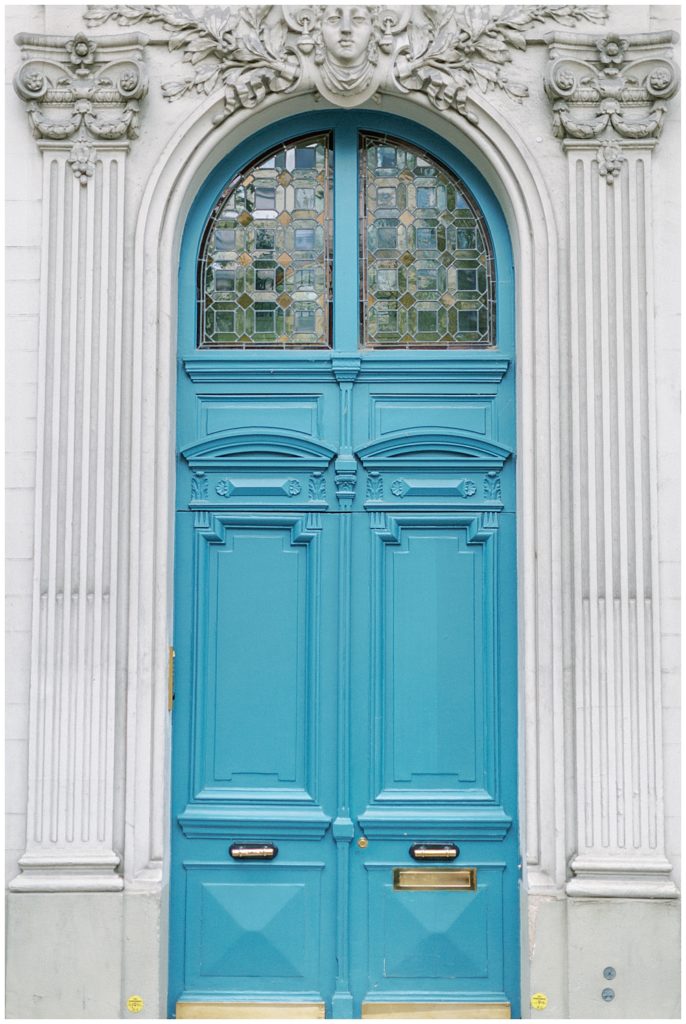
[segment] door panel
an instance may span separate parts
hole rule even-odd
[[[250,995],[258,991],[284,993],[318,989],[320,982],[321,950],[321,876],[324,864],[313,864],[306,867],[295,864],[243,865],[228,871],[225,863],[189,865],[187,869],[187,909],[190,940],[186,982],[188,989],[215,994],[228,991]]]
[[[502,910],[502,873],[504,866],[477,866],[477,891],[453,892],[404,892],[393,889],[392,864],[367,864],[369,888],[370,957],[369,968],[370,991],[384,998],[405,992],[409,986],[413,991],[450,996],[484,990],[503,991],[502,963],[494,954],[499,945]]]
[[[477,750],[476,733],[483,731],[483,708],[477,700],[476,682],[483,677],[482,656],[485,648],[482,619],[483,589],[482,551],[468,547],[467,530],[448,523],[415,521],[406,525],[397,518],[387,523],[387,530],[395,535],[390,543],[377,535],[377,543],[382,544],[379,603],[379,626],[383,640],[377,701],[383,710],[384,733],[380,739],[384,757],[377,800],[405,795],[407,799],[421,799],[445,790],[445,796],[462,788],[474,788],[477,776],[484,789],[484,749]],[[467,629],[455,630],[455,620],[470,624]]]
[[[203,530],[199,538],[198,593],[206,593],[206,606],[199,609],[208,641],[200,657],[206,658],[205,704],[197,735],[198,762],[202,764],[198,796],[261,801],[281,798],[313,800],[317,785],[313,738],[307,722],[316,720],[316,687],[319,669],[315,650],[308,648],[308,637],[319,635],[318,614],[322,596],[320,530],[307,531],[303,517],[230,518],[214,516],[215,530]],[[254,632],[259,621],[259,638]]]

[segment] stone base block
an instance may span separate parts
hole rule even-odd
[[[583,1019],[680,1019],[680,905],[678,900],[604,899],[581,899],[546,897],[529,897],[529,945],[528,988],[522,992],[522,1016]],[[543,993],[548,999],[544,1010],[530,1009],[530,1000],[533,993]],[[606,968],[614,972],[612,977],[605,977]]]
[[[15,1019],[110,1019],[167,1017],[164,1002],[166,982],[166,946],[161,940],[160,915],[161,898],[159,893],[138,892],[84,893],[27,893],[8,893],[7,902],[7,953],[6,1016]],[[127,1000],[134,995],[143,999],[143,1010],[134,1014],[127,1011]]]

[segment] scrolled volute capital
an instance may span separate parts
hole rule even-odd
[[[545,90],[552,104],[554,134],[568,145],[578,142],[596,141],[598,145],[598,167],[608,184],[613,184],[624,162],[620,152],[640,140],[642,146],[655,144],[661,134],[668,103],[679,89],[679,68],[673,60],[673,46],[677,39],[676,34],[670,31],[657,33],[588,35],[557,33],[546,36],[549,58],[545,79]]]
[[[34,136],[39,140],[54,143],[63,142],[69,150],[68,162],[79,182],[85,186],[94,174],[96,146],[104,140],[124,143],[137,136],[140,101],[148,90],[148,80],[144,59],[147,36],[137,33],[93,39],[82,33],[69,37],[22,34],[14,39],[21,48],[22,62],[14,77],[14,89],[27,106],[27,112]]]

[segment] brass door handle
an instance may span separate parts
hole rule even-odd
[[[455,860],[459,855],[459,848],[453,843],[415,843],[410,847],[409,852],[412,857],[416,860]]]
[[[229,852],[232,858],[243,860],[271,860],[275,858],[278,853],[278,848],[272,843],[253,844],[245,843],[233,843],[229,849]]]

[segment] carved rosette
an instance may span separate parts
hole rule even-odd
[[[84,186],[94,175],[97,146],[105,142],[119,142],[123,144],[137,136],[139,103],[148,90],[147,75],[143,60],[147,37],[136,33],[94,40],[80,33],[73,37],[18,35],[15,40],[21,48],[23,61],[14,78],[15,91],[26,102],[29,119],[35,137],[43,144],[60,143],[70,148],[68,161],[77,180]]]
[[[649,34],[592,36],[554,33],[546,38],[549,48],[549,61],[544,86],[553,106],[553,132],[566,145],[597,144],[599,172],[611,186],[621,172],[625,158],[621,149],[637,145],[655,145],[662,130],[668,100],[675,95],[679,86],[679,70],[672,57],[676,33],[663,32]]]
[[[528,86],[509,72],[515,52],[527,49],[528,32],[541,26],[555,24],[573,28],[584,22],[602,23],[608,16],[604,5],[529,5],[405,6],[263,5],[247,7],[155,5],[91,5],[84,18],[91,29],[112,21],[123,26],[159,26],[169,48],[186,65],[186,76],[161,86],[166,99],[174,100],[192,92],[207,95],[223,91],[224,105],[213,121],[216,125],[240,108],[255,108],[272,94],[315,91],[337,106],[352,107],[365,103],[378,92],[423,93],[434,107],[442,111],[452,109],[477,124],[476,112],[467,105],[470,91],[500,90],[518,102],[528,95]]]

